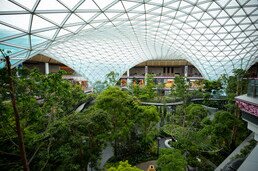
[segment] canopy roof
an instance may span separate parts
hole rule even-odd
[[[43,54],[59,61],[69,66],[92,82],[103,79],[108,72],[115,71],[121,75],[128,69],[139,63],[149,60],[162,59],[186,59],[198,68],[204,77],[208,79],[216,79],[222,74],[231,74],[234,68],[240,68],[247,69],[258,60],[258,0],[252,0],[8,0],[1,0],[0,13],[0,48],[12,51],[11,57],[13,66],[39,53]],[[5,66],[1,60],[0,67]]]

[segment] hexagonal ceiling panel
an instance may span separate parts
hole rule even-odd
[[[252,0],[104,0],[5,0],[1,0],[0,13],[0,49],[11,50],[10,60],[14,66],[35,55],[41,53],[59,61],[69,66],[86,78],[92,83],[98,80],[102,80],[109,71],[115,71],[122,75],[126,70],[143,61],[159,59],[186,59],[197,67],[204,77],[208,79],[216,79],[222,74],[231,74],[233,69],[238,68],[248,69],[253,64],[258,61],[258,0]],[[0,67],[4,66],[3,60],[1,60]]]

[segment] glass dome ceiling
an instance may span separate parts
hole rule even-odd
[[[234,68],[240,68],[247,69],[258,60],[258,0],[253,0],[0,0],[0,48],[13,51],[10,57],[14,67],[23,61],[39,53],[46,55],[69,66],[93,83],[98,80],[102,80],[109,71],[116,71],[121,75],[127,70],[137,64],[147,60],[164,59],[185,59],[195,65],[206,79],[216,79],[222,74],[231,74]],[[4,66],[3,60],[1,60],[0,67]]]

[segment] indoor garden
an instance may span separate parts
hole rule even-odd
[[[137,164],[149,161],[155,161],[158,171],[184,170],[188,168],[197,168],[201,170],[213,170],[251,133],[247,131],[245,124],[240,117],[240,110],[235,106],[234,97],[246,92],[247,82],[244,70],[235,70],[233,76],[223,76],[217,80],[213,81],[204,80],[199,82],[198,88],[194,90],[189,90],[189,82],[183,76],[177,76],[169,93],[165,95],[162,91],[163,85],[154,83],[152,75],[148,75],[144,87],[133,83],[126,89],[116,86],[117,74],[113,71],[106,76],[106,81],[95,83],[95,93],[85,95],[78,85],[74,85],[67,80],[62,79],[63,72],[53,73],[44,76],[36,70],[29,70],[25,68],[13,69],[6,67],[0,70],[0,155],[0,167],[4,170],[20,170],[24,167],[31,170],[81,170],[138,171]],[[162,145],[165,139],[170,139],[167,146]],[[213,91],[220,92],[224,91],[226,95],[219,93],[214,95]],[[103,155],[109,156],[107,161],[103,159]]]

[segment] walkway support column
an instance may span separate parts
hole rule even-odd
[[[127,87],[131,86],[130,85],[130,78],[129,80],[130,74],[130,69],[128,69],[127,72]]]
[[[49,74],[49,63],[45,63],[45,73],[46,75]]]
[[[146,64],[145,69],[145,77],[144,82],[146,86],[147,84],[147,78],[148,70],[148,66]]]
[[[188,68],[187,64],[184,68],[184,76],[187,77],[188,77]]]

